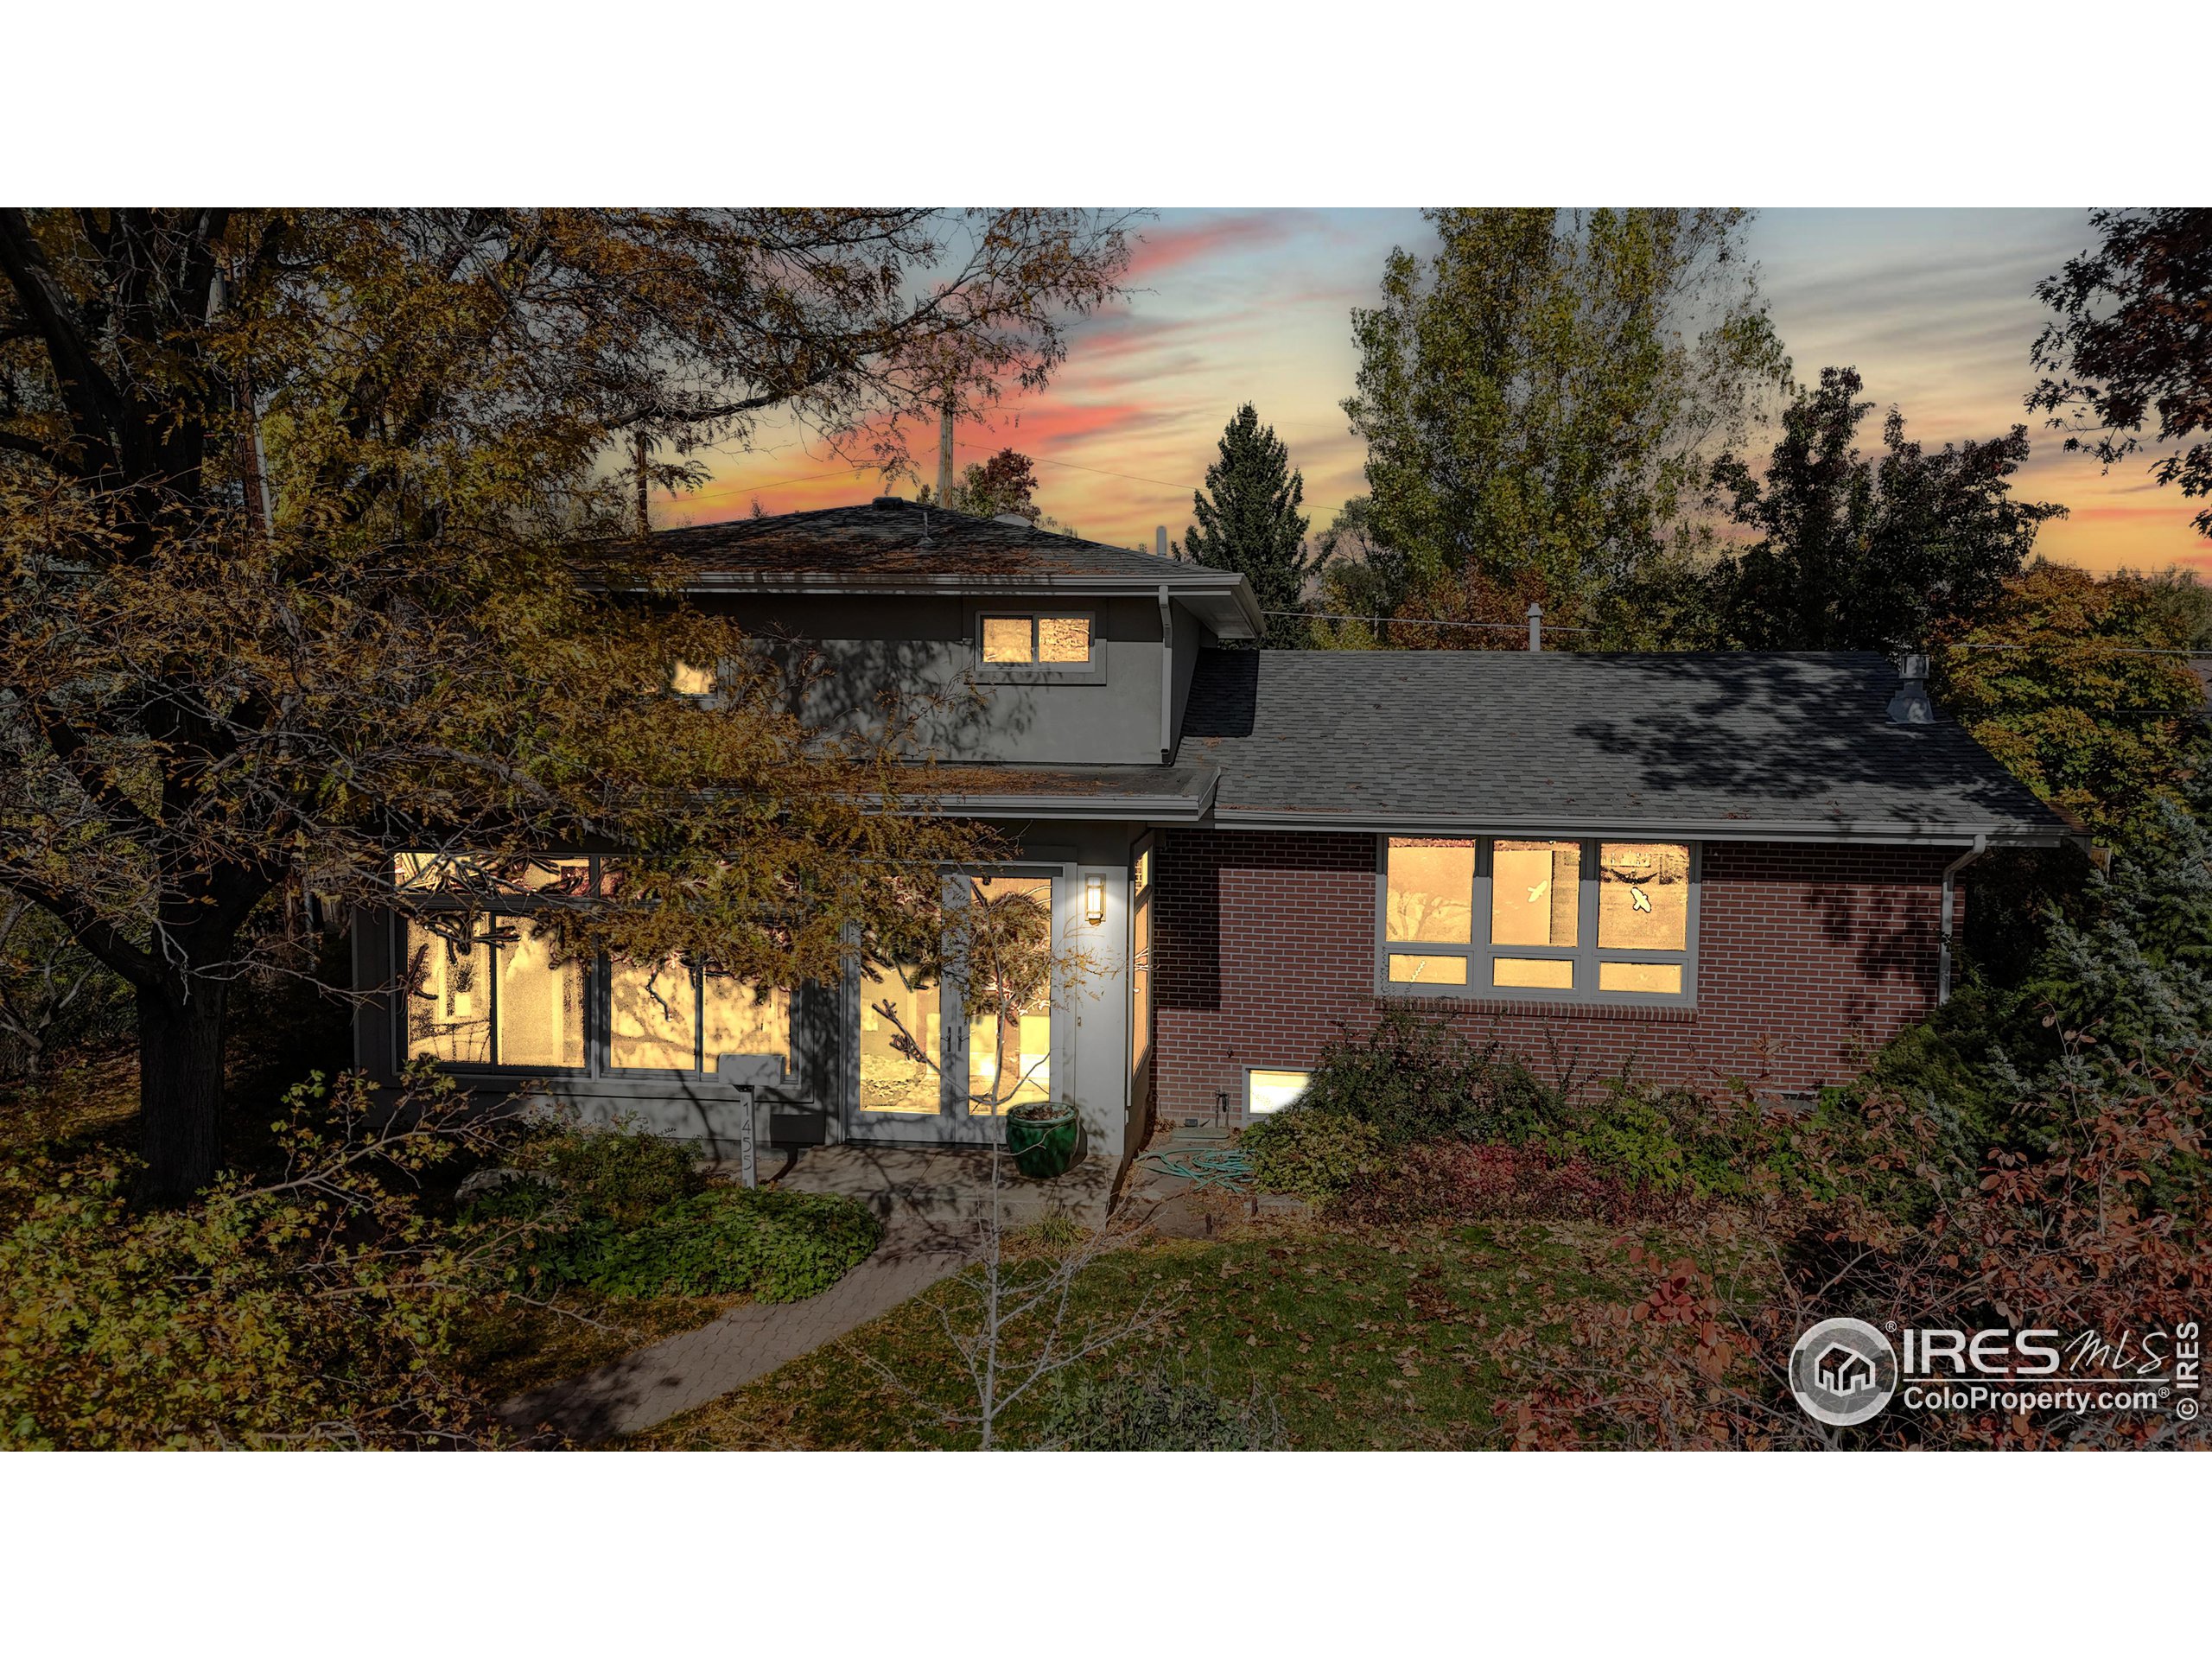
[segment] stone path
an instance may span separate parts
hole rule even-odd
[[[554,1431],[578,1442],[593,1443],[652,1427],[747,1383],[865,1324],[951,1274],[963,1260],[964,1234],[925,1220],[894,1218],[876,1251],[829,1289],[803,1302],[736,1306],[710,1323],[626,1356],[582,1376],[535,1391],[510,1402],[503,1413],[512,1425],[527,1431]]]

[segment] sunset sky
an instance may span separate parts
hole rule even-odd
[[[1010,444],[1039,461],[1039,505],[1085,536],[1124,545],[1149,541],[1158,523],[1179,537],[1225,420],[1247,399],[1287,443],[1317,530],[1362,486],[1363,448],[1339,410],[1357,365],[1349,324],[1352,307],[1372,303],[1384,257],[1394,245],[1426,251],[1426,227],[1414,209],[1334,211],[1168,211],[1143,226],[1126,302],[1076,328],[1068,362],[1045,393],[1007,402],[993,421],[963,423],[957,448],[963,465]],[[1772,317],[1802,382],[1829,364],[1857,365],[1878,410],[1861,430],[1866,446],[1879,448],[1879,410],[1899,405],[1910,434],[1933,448],[1948,440],[1991,437],[2025,420],[2036,448],[2017,486],[2023,494],[2065,505],[2069,515],[2043,528],[2040,551],[2099,570],[2187,564],[2212,574],[2212,547],[2190,527],[2193,506],[2133,464],[2107,475],[2084,457],[2066,455],[2021,404],[2034,379],[2028,353],[2045,316],[2032,286],[2091,243],[2083,211],[1802,209],[1761,212],[1748,237]],[[876,474],[849,470],[816,438],[768,428],[752,450],[709,456],[716,476],[702,491],[668,505],[662,523],[709,522],[747,513],[755,497],[770,513],[850,502],[878,493]],[[934,434],[913,446],[920,477],[934,478]]]

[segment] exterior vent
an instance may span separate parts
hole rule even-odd
[[[990,522],[1027,528],[1031,527],[1031,520],[1022,514],[1010,512],[994,514]]]
[[[1900,665],[1902,684],[1887,706],[1888,719],[1893,723],[1908,724],[1933,724],[1935,713],[1924,683],[1928,671],[1928,658],[1923,652],[1907,652]]]
[[[904,498],[894,494],[886,494],[874,498],[872,505],[878,509],[895,509],[906,505]]]

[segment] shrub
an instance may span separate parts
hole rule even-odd
[[[678,1294],[699,1296],[748,1293],[765,1302],[802,1300],[827,1288],[870,1254],[880,1238],[880,1224],[865,1205],[847,1196],[716,1187],[668,1205],[636,1229],[601,1226],[588,1230],[566,1261],[576,1283],[605,1294],[632,1297]]]
[[[1446,1020],[1422,1018],[1408,1009],[1390,1009],[1370,1032],[1333,1041],[1322,1053],[1300,1106],[1311,1111],[1351,1116],[1373,1125],[1389,1148],[1436,1138],[1474,1140],[1517,1139],[1546,1120],[1572,1088],[1571,1077],[1550,1087],[1495,1045],[1469,1045]]]
[[[1252,1160],[1255,1183],[1263,1190],[1298,1196],[1319,1205],[1327,1202],[1382,1165],[1382,1136],[1372,1124],[1336,1112],[1309,1109],[1301,1105],[1281,1111],[1245,1129],[1237,1144]]]
[[[751,1294],[765,1301],[792,1301],[817,1294],[873,1252],[881,1225],[864,1205],[851,1198],[708,1185],[692,1147],[621,1125],[610,1128],[570,1128],[535,1139],[505,1169],[474,1178],[463,1213],[474,1220],[501,1218],[525,1225],[516,1271],[547,1288],[573,1287],[616,1297]]]
[[[1259,1451],[1287,1449],[1288,1442],[1278,1408],[1255,1382],[1250,1396],[1240,1402],[1224,1397],[1205,1381],[1162,1369],[1141,1376],[1083,1376],[1062,1383],[1043,1430],[1043,1443],[1050,1448],[1079,1451]]]
[[[416,1077],[396,1121],[372,1114],[373,1093],[359,1077],[340,1077],[325,1106],[319,1078],[291,1091],[276,1135],[284,1171],[260,1185],[231,1175],[185,1208],[133,1215],[127,1206],[130,1160],[108,1156],[60,1162],[42,1148],[22,1150],[0,1166],[0,1447],[430,1446],[497,1444],[502,1434],[489,1406],[454,1363],[458,1319],[479,1298],[495,1294],[509,1235],[504,1229],[442,1223],[419,1205],[422,1175],[465,1147],[482,1150],[503,1127],[467,1109],[448,1084]]]

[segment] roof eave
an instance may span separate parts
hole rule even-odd
[[[1213,820],[1223,828],[1422,836],[1546,835],[1599,837],[1666,835],[1701,841],[1747,841],[1913,845],[1973,845],[1978,838],[1992,847],[2051,847],[2085,839],[2056,823],[2044,828],[2015,823],[1808,820],[1737,818],[1703,821],[1671,817],[1585,817],[1555,814],[1534,817],[1418,813],[1337,813],[1216,805]]]

